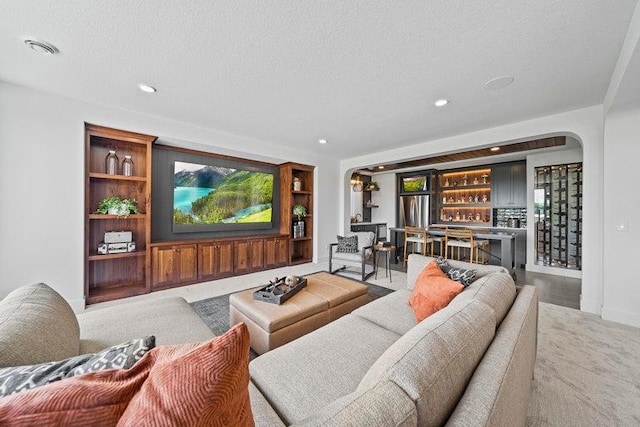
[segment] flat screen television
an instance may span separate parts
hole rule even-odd
[[[265,229],[272,228],[274,217],[273,213],[274,191],[274,173],[248,168],[229,167],[175,160],[173,171],[173,231],[177,233],[230,230]]]

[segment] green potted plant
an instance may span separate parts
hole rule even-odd
[[[136,204],[136,199],[122,199],[119,197],[109,197],[100,201],[95,212],[97,214],[104,214],[115,215],[123,217],[127,217],[131,214],[139,214],[140,212]]]
[[[294,205],[292,210],[293,214],[297,216],[297,220],[293,222],[293,237],[296,238],[305,237],[305,223],[302,219],[307,213],[307,209],[305,206],[298,204]]]
[[[373,181],[372,181],[368,183],[366,189],[370,191],[379,191],[380,189],[380,188],[377,182]]]
[[[293,214],[297,216],[299,221],[300,219],[301,221],[301,217],[305,216],[307,213],[307,209],[305,206],[298,204],[297,204],[293,206]]]

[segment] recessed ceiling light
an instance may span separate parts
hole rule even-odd
[[[320,139],[318,142],[321,144],[327,144],[327,140],[325,139]]]
[[[147,93],[153,93],[157,91],[156,88],[153,87],[149,85],[141,83],[142,84],[138,84],[139,89]]]
[[[25,39],[24,41],[25,45],[29,46],[33,50],[38,53],[50,55],[58,53],[59,51],[55,46],[47,42],[42,41],[33,39]]]
[[[384,169],[384,166],[382,165],[377,167],[379,168],[377,169]]]
[[[514,79],[512,76],[501,76],[489,80],[485,82],[483,86],[485,90],[496,90],[504,88],[508,86],[513,83]]]
[[[446,99],[442,98],[435,101],[435,103],[434,103],[436,107],[442,107],[448,104],[450,102]]]
[[[496,152],[500,150],[500,147],[493,147],[489,149],[491,150],[489,151]]]

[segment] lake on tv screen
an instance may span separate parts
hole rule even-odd
[[[273,174],[182,162],[175,162],[174,177],[174,224],[254,223],[271,222],[272,216],[273,182],[274,178]]]

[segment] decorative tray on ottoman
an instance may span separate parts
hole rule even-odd
[[[308,279],[294,276],[290,276],[288,277],[276,278],[266,286],[254,292],[253,295],[254,300],[262,301],[280,305],[286,301],[300,290],[305,287]]]

